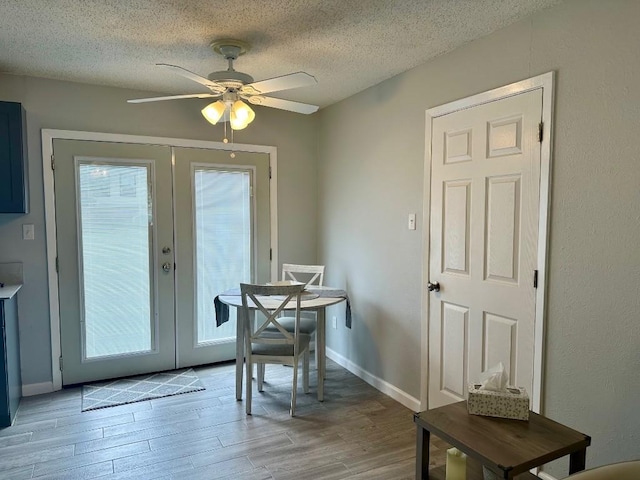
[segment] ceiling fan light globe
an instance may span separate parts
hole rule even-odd
[[[225,103],[220,100],[215,102],[208,105],[200,111],[205,119],[214,125],[223,117],[226,107]]]
[[[249,123],[244,119],[241,117],[239,117],[233,109],[231,109],[230,116],[229,120],[231,128],[234,130],[241,130],[247,127]]]
[[[238,120],[244,123],[249,124],[255,119],[255,113],[246,103],[241,100],[237,100],[232,104],[231,110],[235,115]]]

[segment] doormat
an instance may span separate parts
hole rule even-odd
[[[83,385],[82,390],[82,412],[86,411],[127,404],[152,399],[204,390],[205,388],[193,369],[188,369],[143,375],[109,381]]]

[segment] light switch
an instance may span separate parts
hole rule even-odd
[[[411,213],[408,217],[408,229],[411,230],[416,230],[416,215],[415,213]]]
[[[35,237],[34,232],[34,225],[32,224],[24,224],[22,225],[23,229],[23,240],[34,240]]]

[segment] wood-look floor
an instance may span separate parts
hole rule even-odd
[[[332,362],[328,361],[324,403],[317,402],[315,387],[315,369],[311,375],[311,393],[306,395],[299,389],[296,418],[289,417],[291,367],[267,365],[265,391],[258,394],[254,380],[253,416],[245,416],[244,402],[235,401],[234,368],[231,364],[195,368],[207,390],[82,413],[80,387],[23,399],[13,426],[0,430],[0,479],[62,479],[67,480],[97,478],[105,480],[126,479],[205,479],[276,480],[321,479],[380,480],[413,479],[415,474],[415,445],[416,431],[411,411]],[[432,437],[432,463],[444,463],[446,445]]]

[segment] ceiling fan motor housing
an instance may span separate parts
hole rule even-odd
[[[218,71],[210,73],[207,78],[210,80],[223,85],[228,88],[234,88],[238,89],[244,85],[253,83],[254,79],[250,75],[233,70],[227,70],[223,71]]]

